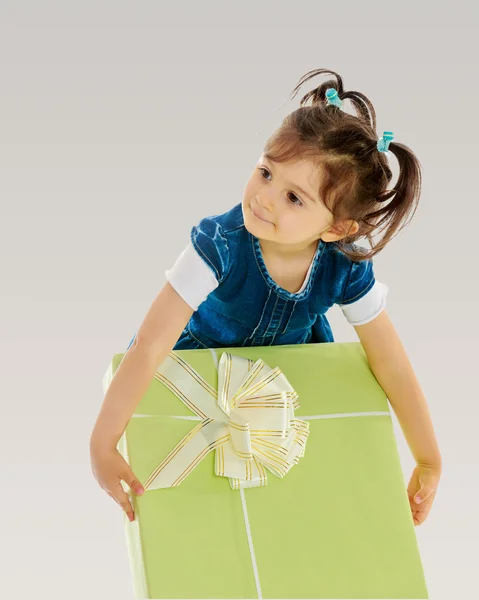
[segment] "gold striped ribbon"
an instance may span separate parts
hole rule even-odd
[[[232,489],[263,486],[267,483],[266,469],[283,478],[304,454],[310,423],[294,417],[294,409],[299,407],[298,395],[278,367],[271,369],[260,359],[255,362],[236,355],[222,353],[218,368],[218,391],[213,388],[186,362],[172,351],[156,371],[155,377],[172,391],[186,406],[202,419],[177,445],[149,476],[144,484],[145,490],[150,490],[178,486],[209,452],[215,450],[215,475],[228,477]]]

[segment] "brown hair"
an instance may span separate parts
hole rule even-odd
[[[376,116],[373,106],[366,96],[356,91],[344,91],[342,78],[335,72],[319,68],[304,75],[293,91],[291,98],[295,96],[300,86],[310,78],[321,73],[334,75],[337,81],[329,80],[307,94],[301,99],[300,107],[284,118],[280,126],[268,139],[264,147],[264,155],[275,161],[286,163],[304,159],[313,160],[322,170],[322,181],[319,195],[333,215],[335,224],[344,219],[355,219],[359,225],[359,230],[354,234],[334,242],[345,255],[356,261],[368,259],[380,252],[393,237],[410,221],[416,210],[421,188],[421,169],[420,162],[408,146],[395,142],[390,142],[388,150],[396,156],[400,170],[395,188],[391,190],[386,189],[392,177],[386,156],[377,149]],[[335,88],[341,100],[350,99],[358,116],[350,115],[337,106],[326,104],[326,90],[331,87]],[[361,237],[366,237],[371,248],[369,252],[353,243]],[[373,247],[372,234],[385,230],[384,236]],[[312,97],[312,106],[304,105]]]

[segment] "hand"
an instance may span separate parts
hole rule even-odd
[[[121,484],[121,479],[138,495],[143,494],[144,490],[139,481],[132,471],[130,467],[116,448],[103,448],[91,444],[90,448],[91,464],[93,473],[101,488],[123,508],[130,521],[134,521],[134,512],[127,494]]]
[[[407,490],[413,519],[415,526],[421,525],[427,517],[435,497],[441,474],[441,468],[421,465],[417,465],[413,471]]]

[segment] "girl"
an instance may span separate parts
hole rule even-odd
[[[287,116],[269,139],[244,189],[243,201],[222,214],[206,217],[192,228],[190,241],[166,275],[167,281],[153,302],[111,382],[90,438],[92,469],[101,487],[124,508],[131,521],[135,516],[121,479],[138,495],[145,491],[116,447],[136,407],[146,391],[158,366],[172,350],[328,342],[335,341],[325,313],[334,304],[339,305],[346,319],[354,326],[373,372],[392,405],[417,464],[407,488],[415,525],[421,524],[428,515],[440,479],[442,463],[427,405],[405,351],[384,308],[388,287],[375,279],[372,258],[402,229],[417,208],[421,184],[420,162],[406,145],[393,142],[392,131],[377,140],[375,111],[370,101],[360,92],[344,91],[342,78],[335,72],[321,69],[307,73],[296,86],[292,98],[303,83],[319,73],[336,77],[303,96],[299,109]],[[385,152],[391,151],[399,162],[399,178],[393,190],[386,189],[392,177]],[[349,99],[356,111],[356,117],[342,110],[343,100]],[[371,247],[370,252],[354,243],[365,236]],[[384,232],[379,242],[374,245],[372,235]]]

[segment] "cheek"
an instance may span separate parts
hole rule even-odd
[[[256,184],[253,177],[250,177],[245,184],[244,189],[246,191],[251,192],[249,193],[253,192],[256,185]]]
[[[300,238],[315,234],[318,227],[317,219],[308,211],[303,213],[299,210],[286,211],[279,216],[278,223],[279,228],[285,233]]]
[[[287,208],[279,212],[279,220],[282,225],[286,228],[292,230],[307,227],[310,220],[305,214],[301,214],[300,211],[290,207]]]
[[[245,206],[250,204],[252,200],[255,196],[254,195],[254,190],[250,187],[252,186],[247,186],[244,188],[243,197],[243,203]]]

